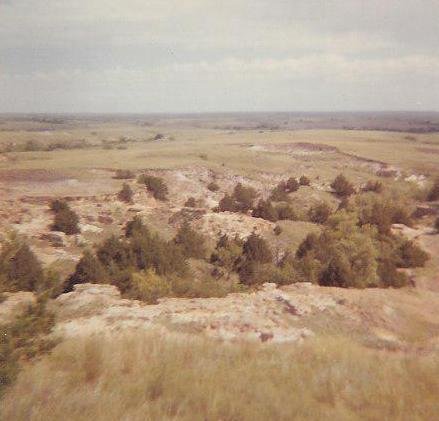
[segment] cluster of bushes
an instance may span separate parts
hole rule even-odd
[[[219,186],[215,181],[210,182],[207,186],[207,189],[213,192],[219,191],[220,187]]]
[[[133,179],[135,178],[135,174],[132,171],[128,170],[118,169],[118,171],[117,169],[113,178],[116,179]]]
[[[217,210],[221,212],[227,211],[232,212],[239,212],[246,213],[253,208],[254,202],[257,196],[256,190],[251,187],[246,187],[239,183],[235,187],[233,192],[231,195],[227,194],[220,200]]]
[[[427,198],[428,201],[434,201],[439,200],[439,178],[438,178],[434,181],[433,185],[428,193]]]
[[[321,235],[309,234],[298,248],[295,256],[287,255],[281,265],[288,265],[293,268],[298,279],[306,280],[328,286],[351,287],[363,288],[368,287],[400,287],[408,284],[408,277],[397,268],[417,267],[423,266],[428,258],[427,254],[414,243],[398,236],[393,235],[389,232],[380,232],[379,225],[372,223],[363,224],[355,212],[340,210],[330,217],[324,230]]]
[[[199,208],[202,207],[203,203],[202,199],[196,199],[192,196],[188,198],[184,204],[185,207],[195,208]]]
[[[307,177],[302,176],[299,182],[294,178],[290,178],[286,181],[280,182],[272,191],[268,200],[260,200],[255,207],[257,195],[256,190],[251,187],[244,187],[240,182],[236,185],[231,195],[227,194],[221,199],[216,210],[220,212],[226,211],[247,213],[252,209],[252,216],[265,219],[274,222],[281,220],[294,220],[298,218],[292,206],[286,204],[274,206],[271,202],[289,202],[288,194],[298,190],[301,185],[309,185],[310,181]]]
[[[245,286],[253,286],[268,282],[273,282],[280,285],[292,283],[297,281],[294,271],[285,265],[281,265],[275,262],[273,253],[267,241],[255,233],[252,233],[245,241],[237,237],[231,238],[225,235],[221,236],[210,258],[210,262],[215,265],[214,275],[219,277],[224,276],[228,279],[233,272],[238,274],[240,282]]]
[[[339,174],[334,180],[331,184],[331,187],[336,195],[339,197],[347,197],[355,193],[355,189],[352,183],[346,179],[346,178],[343,174]]]
[[[119,200],[127,203],[131,203],[132,201],[133,196],[133,192],[130,186],[126,183],[124,183],[121,190],[120,190],[118,194],[118,198]]]
[[[51,227],[51,231],[59,231],[63,232],[68,235],[76,234],[80,233],[79,222],[79,218],[76,213],[72,210],[66,201],[58,200],[53,200],[50,205],[50,209],[54,214],[54,221]]]
[[[275,187],[271,193],[270,198],[273,201],[279,202],[284,201],[288,201],[288,194],[296,191],[299,189],[300,185],[295,178],[291,177],[286,181],[282,181]]]
[[[8,291],[12,292],[21,291],[32,291],[42,295],[52,297],[58,295],[61,290],[61,282],[58,274],[50,270],[44,270],[40,262],[24,239],[12,233],[6,241],[2,245],[0,256],[0,291]]]
[[[165,182],[162,178],[145,174],[143,174],[138,177],[138,184],[144,184],[149,192],[151,192],[154,198],[158,200],[166,201],[168,194],[168,188]]]
[[[66,150],[83,149],[88,148],[92,146],[84,139],[81,139],[73,141],[57,142],[53,142],[46,144],[41,143],[34,140],[30,140],[23,144],[15,144],[11,142],[7,144],[0,148],[0,152],[36,152],[40,151],[49,152],[57,150]]]
[[[70,291],[75,284],[88,282],[95,283],[110,283],[116,285],[122,293],[132,298],[142,299],[149,302],[154,302],[158,295],[173,295],[185,292],[189,294],[190,286],[187,281],[188,275],[188,258],[201,259],[205,257],[204,238],[192,229],[187,222],[183,223],[174,239],[167,241],[152,233],[140,218],[136,217],[125,226],[125,235],[120,238],[113,236],[102,243],[97,249],[95,253],[89,250],[85,251],[77,265],[74,272],[68,279],[65,285],[65,291]],[[148,288],[152,288],[151,295],[147,294]],[[147,285],[150,281],[151,285]]]
[[[280,220],[297,220],[297,216],[292,206],[288,204],[281,204],[274,206],[270,200],[260,200],[257,205],[252,212],[252,216],[257,218],[261,218],[272,222],[276,222]]]
[[[7,324],[0,325],[0,398],[7,388],[16,378],[20,368],[20,364],[27,362],[35,357],[51,350],[56,344],[54,340],[48,339],[48,335],[51,331],[54,325],[54,315],[46,310],[46,300],[40,297],[34,305],[29,305],[22,314],[18,316],[15,320]]]

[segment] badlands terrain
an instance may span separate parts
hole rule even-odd
[[[439,113],[338,114],[245,114],[190,116],[45,116],[5,115],[0,117],[0,252],[4,261],[0,265],[0,321],[4,333],[0,348],[0,416],[7,420],[90,419],[105,420],[182,419],[199,420],[382,419],[397,420],[434,419],[439,412],[439,238],[438,230],[439,194],[433,194],[439,175]],[[31,279],[24,288],[10,280],[4,254],[25,243],[42,270],[41,286]],[[78,220],[74,232],[54,227],[55,200],[72,210]],[[142,264],[132,260],[148,235],[147,230],[159,236],[149,243],[165,251]],[[237,184],[255,193],[248,208],[225,206],[224,196],[235,197]],[[325,247],[345,249],[350,264],[347,276],[337,254],[327,261],[318,252]],[[166,199],[161,198],[150,180],[166,185]],[[390,263],[385,244],[403,252]],[[340,192],[334,181],[341,175],[349,186]],[[184,269],[164,269],[177,263],[181,252]],[[129,235],[129,225],[141,224],[138,233]],[[253,257],[262,250],[269,250],[269,259]],[[283,188],[289,179],[298,180],[294,188]],[[120,193],[124,186],[131,192],[127,201]],[[130,267],[122,267],[122,250]],[[288,217],[279,216],[286,207],[291,211]],[[329,215],[320,217],[323,203]],[[87,253],[94,262],[85,266]]]

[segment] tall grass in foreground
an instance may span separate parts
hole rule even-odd
[[[8,420],[268,420],[352,420],[433,420],[439,413],[439,355],[413,357],[368,350],[344,339],[331,338],[311,340],[299,346],[254,344],[229,345],[200,339],[182,340],[164,339],[158,335],[138,333],[118,337],[77,339],[61,343],[51,355],[24,370],[1,404],[3,419]]]

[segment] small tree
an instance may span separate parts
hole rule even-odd
[[[257,196],[256,190],[251,187],[245,187],[239,182],[235,187],[233,194],[233,199],[235,200],[238,211],[245,213],[249,210],[253,208],[253,203]]]
[[[331,209],[328,204],[322,202],[310,208],[308,214],[310,221],[316,223],[320,224],[324,224],[327,220],[331,214]]]
[[[262,263],[267,263],[271,262],[273,257],[270,249],[266,240],[261,237],[255,233],[252,233],[247,239],[244,243],[243,248],[243,253],[247,260]]]
[[[149,192],[151,192],[154,198],[164,201],[167,200],[168,188],[165,182],[162,178],[148,175],[147,174],[143,174],[139,176],[138,181],[140,184],[144,184]]]
[[[265,201],[264,200],[260,200],[256,208],[253,210],[252,215],[253,217],[260,218],[273,222],[276,222],[278,219],[278,214],[276,209],[269,200]]]
[[[51,227],[52,231],[59,231],[63,232],[68,235],[76,234],[80,232],[79,225],[79,219],[76,213],[70,208],[66,202],[54,201],[56,202],[52,202],[51,208],[55,214],[54,221]]]
[[[416,244],[412,241],[405,241],[400,247],[401,267],[409,268],[410,267],[422,267],[426,262],[429,258],[429,255]]]
[[[195,198],[193,197],[189,197],[186,201],[184,205],[185,207],[189,207],[193,208],[197,207],[197,202]]]
[[[133,192],[130,186],[126,183],[124,183],[122,188],[119,192],[118,194],[118,198],[119,200],[127,203],[131,203],[132,201],[133,196]]]
[[[68,279],[65,286],[64,291],[68,292],[72,291],[75,284],[88,283],[102,283],[106,281],[107,275],[105,270],[101,263],[91,251],[86,250],[81,258],[77,264],[74,272]]]
[[[303,175],[304,176],[301,176],[299,180],[299,184],[302,186],[309,186],[310,184],[310,179],[307,177]]]
[[[218,210],[221,212],[230,211],[228,212],[233,212],[237,211],[237,209],[236,204],[234,200],[230,195],[226,193],[222,199],[220,201],[218,205]]]
[[[295,178],[291,177],[287,180],[286,185],[286,189],[289,193],[297,191],[299,188],[299,184]]]
[[[44,277],[43,270],[40,262],[27,244],[14,237],[7,243],[3,247],[0,257],[0,287],[3,283],[3,289],[11,291],[16,291],[20,290],[29,291],[34,291],[42,284]]]
[[[208,190],[209,190],[213,192],[215,192],[219,190],[220,188],[218,184],[214,181],[210,182],[207,186]]]
[[[362,189],[365,192],[369,192],[382,193],[382,192],[384,189],[383,183],[381,181],[375,180],[377,181],[369,180],[366,184]]]
[[[130,298],[144,301],[150,304],[156,304],[158,299],[162,297],[171,295],[172,291],[172,286],[170,282],[157,274],[153,269],[149,269],[149,270],[132,274],[131,288],[129,289],[128,294]]]
[[[280,220],[297,220],[297,216],[292,206],[288,205],[280,205],[276,207],[279,221]]]
[[[135,174],[131,171],[130,170],[126,170],[118,169],[118,171],[117,169],[113,178],[118,179],[133,179],[135,178]]]
[[[434,182],[434,183],[429,193],[428,192],[427,200],[430,201],[434,201],[439,200],[439,178],[437,178]]]
[[[52,201],[51,202],[49,206],[49,207],[52,212],[56,213],[60,211],[68,209],[69,207],[66,201],[56,199]]]
[[[289,200],[288,193],[287,184],[283,181],[282,181],[273,189],[270,195],[270,200],[277,202],[286,202]]]
[[[334,180],[331,184],[331,187],[334,191],[336,195],[340,197],[344,197],[352,195],[355,191],[354,187],[346,178],[343,174],[339,174]]]
[[[185,257],[199,258],[205,258],[205,247],[204,245],[205,241],[204,237],[193,230],[187,221],[185,221],[180,228],[174,240],[175,244],[181,247],[182,252]]]

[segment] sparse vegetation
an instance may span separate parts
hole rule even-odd
[[[257,195],[256,191],[251,187],[245,187],[239,182],[235,187],[232,195],[225,194],[225,196],[220,200],[218,208],[220,212],[228,211],[233,212],[239,212],[246,213],[253,208],[254,200],[256,199]]]
[[[52,340],[47,338],[54,324],[54,315],[46,310],[46,301],[40,298],[36,304],[28,306],[22,314],[18,315],[16,319],[7,324],[0,325],[0,397],[2,397],[8,387],[15,381],[22,364],[27,362],[40,355],[49,351],[56,343]]]
[[[153,197],[158,200],[165,201],[167,200],[168,192],[168,188],[165,182],[162,178],[148,175],[147,174],[143,174],[138,177],[138,183],[146,185],[148,191],[152,193]]]
[[[310,179],[304,175],[300,177],[299,182],[300,186],[309,186],[310,184]]]
[[[75,212],[71,209],[67,202],[57,200],[51,203],[50,208],[54,214],[54,221],[51,227],[52,231],[59,231],[63,232],[68,235],[71,235],[80,233],[79,222],[79,218]]]
[[[184,222],[180,228],[174,240],[175,244],[179,246],[182,251],[183,255],[187,258],[191,257],[194,258],[204,258],[206,253],[204,243],[205,245],[205,240],[202,236],[192,229],[188,222]]]
[[[124,183],[121,190],[120,190],[118,194],[118,198],[119,200],[127,203],[131,203],[132,201],[133,196],[133,192],[130,186],[126,183]]]
[[[129,170],[127,170],[117,169],[114,176],[115,179],[133,179],[135,178],[135,174],[131,171]]]
[[[208,190],[212,191],[213,192],[219,191],[220,188],[218,184],[214,181],[210,182],[207,186]]]
[[[313,206],[309,209],[308,216],[310,221],[316,223],[320,224],[324,224],[328,219],[332,212],[331,208],[330,207],[327,203],[322,202],[318,204]]]
[[[21,290],[26,291],[34,291],[38,289],[43,282],[44,276],[42,265],[28,245],[20,238],[13,233],[8,240],[2,245],[0,256],[0,291],[17,291]]]
[[[351,182],[349,182],[343,174],[339,174],[334,180],[331,184],[331,187],[334,191],[337,196],[342,197],[346,197],[352,195],[355,191],[355,189]]]
[[[434,201],[439,200],[439,178],[437,178],[434,182],[428,194],[427,199],[429,201]]]

